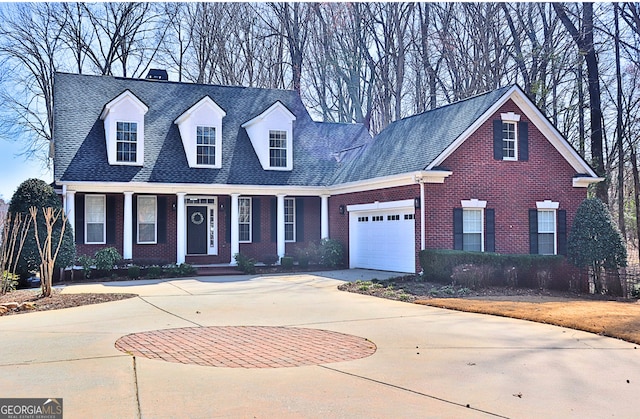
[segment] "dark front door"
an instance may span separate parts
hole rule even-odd
[[[208,206],[187,206],[187,254],[193,255],[200,254],[207,254],[207,216]]]

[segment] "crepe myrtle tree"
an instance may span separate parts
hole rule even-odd
[[[42,248],[38,245],[35,235],[38,231],[40,243],[45,243],[48,230],[43,213],[43,209],[51,208],[55,211],[63,210],[61,200],[50,185],[39,179],[28,179],[18,187],[11,200],[9,212],[13,214],[22,214],[26,217],[31,217],[30,209],[35,207],[39,215],[37,219],[37,229],[32,221],[29,232],[17,261],[15,272],[23,278],[28,277],[31,273],[40,271],[42,260],[40,252]],[[58,217],[51,227],[52,243],[61,243],[55,262],[55,268],[63,268],[72,264],[76,257],[72,229],[65,217]]]
[[[604,203],[599,198],[587,198],[578,207],[569,236],[567,246],[567,259],[575,266],[582,269],[588,268],[595,287],[595,292],[599,294],[606,292],[622,291],[620,283],[611,283],[608,290],[603,283],[603,272],[616,270],[621,267],[627,266],[627,252],[621,234],[616,226],[610,213]]]

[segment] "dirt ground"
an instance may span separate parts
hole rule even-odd
[[[0,312],[0,316],[24,313],[35,311],[42,311],[60,309],[120,300],[138,296],[135,294],[60,294],[59,290],[53,289],[51,297],[42,298],[40,288],[32,288],[13,291],[4,295],[0,295],[0,306],[7,303],[16,303],[19,305],[26,302],[34,305],[34,309],[10,309],[4,313]]]
[[[640,344],[640,304],[635,300],[617,300],[604,296],[597,296],[555,291],[509,288],[489,288],[477,290],[470,290],[463,287],[416,281],[414,277],[405,277],[384,281],[361,281],[339,285],[341,290],[442,308],[521,319],[561,326],[621,339],[634,343]]]

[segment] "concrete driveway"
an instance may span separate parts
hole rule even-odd
[[[221,417],[262,418],[337,417],[422,418],[545,417],[566,418],[637,417],[640,388],[640,353],[633,344],[591,334],[543,324],[444,310],[337,291],[337,286],[344,280],[383,278],[390,274],[371,271],[353,270],[311,274],[268,276],[209,277],[162,281],[140,281],[68,286],[63,292],[127,292],[139,294],[139,298],[56,311],[0,317],[0,397],[63,397],[65,418],[206,418]],[[291,367],[218,367],[153,359],[120,351],[114,343],[128,334],[178,328],[202,327],[214,334],[223,329],[215,326],[271,326],[266,330],[308,332],[316,352],[337,345],[322,338],[322,333],[366,340],[376,349],[372,355],[330,363],[320,355],[317,364]],[[226,354],[241,359],[245,353],[269,356],[273,353],[250,339],[246,345]],[[192,342],[175,340],[177,348]],[[136,335],[141,343],[145,335]],[[209,341],[202,346],[220,343]]]

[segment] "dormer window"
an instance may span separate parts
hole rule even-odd
[[[137,122],[118,122],[116,124],[116,162],[135,162],[137,158]]]
[[[493,152],[495,160],[513,161],[528,161],[528,123],[521,120],[521,116],[512,112],[500,113],[500,119],[494,120],[493,132],[494,136]]]
[[[189,167],[214,168],[222,168],[222,119],[226,116],[226,112],[215,103],[210,97],[206,96],[193,106],[186,111],[174,121],[178,125]]]
[[[293,122],[297,118],[280,102],[276,102],[266,110],[259,115],[244,123],[241,127],[245,128],[260,162],[264,170],[282,170],[289,171],[293,169]]]
[[[128,90],[127,90],[106,105],[100,117],[104,122],[104,127],[108,161],[110,165],[143,165],[144,157],[144,116],[148,110],[147,106]]]
[[[198,165],[208,165],[215,166],[216,144],[216,131],[215,127],[201,126],[197,126],[196,131],[196,156]]]
[[[270,163],[270,167],[275,168],[286,168],[287,164],[287,131],[271,130],[269,133],[269,147]]]

